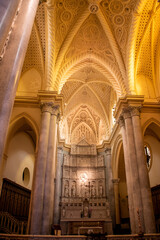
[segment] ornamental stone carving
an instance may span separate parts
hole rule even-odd
[[[48,112],[52,114],[52,112],[54,104],[53,102],[42,102],[40,105],[41,110],[42,114],[44,112]]]
[[[124,119],[122,115],[121,114],[118,120],[118,125],[119,123],[120,127],[124,127],[125,125]]]
[[[124,118],[124,119],[131,118],[130,107],[125,107],[127,108],[123,108],[122,114]]]
[[[142,107],[132,107],[130,108],[131,116],[140,116],[141,108]]]
[[[90,4],[89,9],[91,13],[96,14],[98,12],[99,8],[97,4]]]
[[[99,222],[99,218],[102,218],[107,224],[111,224],[110,209],[106,194],[106,186],[105,171],[103,159],[103,155],[98,155],[96,150],[95,154],[96,145],[90,145],[83,140],[79,145],[74,145],[71,150],[70,154],[64,156],[62,183],[61,211],[61,227],[63,232],[65,228],[63,229],[64,225],[72,222],[79,221],[87,221],[87,225],[91,221]],[[94,155],[91,155],[91,151],[92,147],[94,150]],[[91,159],[95,163],[93,164],[91,163]],[[66,176],[66,171],[69,173]]]

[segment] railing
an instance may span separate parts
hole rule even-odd
[[[74,235],[69,236],[65,235],[58,236],[44,235],[26,235],[4,234],[0,234],[0,240],[96,240],[99,238],[92,236],[88,236],[78,235],[74,236]],[[135,235],[108,235],[106,236],[106,240],[160,240],[160,234],[144,234],[143,236]]]
[[[85,240],[88,238],[85,236],[77,236],[79,235],[73,236],[75,235],[71,236],[68,236],[64,235],[58,236],[43,235],[16,235],[4,234],[0,234],[0,239],[3,240],[10,240],[8,239],[15,240]]]
[[[27,222],[20,221],[14,218],[13,216],[6,212],[0,212],[0,230],[1,232],[18,234],[25,234],[27,230]]]
[[[148,234],[140,235],[134,234],[136,235],[131,234],[133,235],[109,235],[107,236],[107,240],[160,240],[160,234]]]

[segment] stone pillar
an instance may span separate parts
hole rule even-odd
[[[7,0],[1,0],[0,3],[0,37],[1,35],[0,42],[0,59],[2,54],[3,56],[5,46],[4,46],[6,41],[7,44],[8,37],[7,39],[7,34],[9,38],[9,34],[8,34],[11,29],[11,27],[13,20],[15,17],[16,12],[19,4],[21,0],[13,0],[15,1]]]
[[[123,115],[125,123],[126,134],[128,146],[129,156],[130,163],[131,175],[133,190],[133,199],[134,211],[135,221],[136,233],[139,233],[139,228],[138,215],[137,211],[139,211],[139,215],[142,227],[142,231],[144,232],[144,226],[143,209],[141,193],[139,176],[138,172],[137,159],[136,152],[134,135],[133,131],[132,122],[131,116],[129,108],[125,108],[124,110],[123,108]]]
[[[131,173],[131,169],[129,157],[128,146],[127,142],[126,131],[123,117],[121,115],[118,122],[121,128],[122,137],[123,141],[124,158],[125,166],[126,175],[127,185],[128,198],[129,210],[130,220],[131,232],[132,234],[136,233],[135,220],[134,212],[133,195],[133,189]]]
[[[1,104],[0,111],[0,162],[2,159],[7,133],[9,122],[12,111],[13,106],[16,92],[24,60],[28,44],[30,37],[33,24],[39,0],[23,0],[16,21],[16,23],[10,36],[9,43],[3,58],[0,64],[0,106]]]
[[[112,221],[113,223],[113,227],[115,227],[115,207],[114,190],[113,183],[112,179],[113,179],[112,173],[111,160],[111,150],[110,148],[106,148],[105,151],[105,159],[106,175],[106,193],[108,194],[106,194],[110,205]]]
[[[150,187],[148,172],[145,155],[144,154],[144,145],[142,133],[140,118],[140,109],[136,107],[132,107],[131,110],[132,121],[134,134],[136,150],[137,160],[138,169],[140,182],[141,192],[143,207],[144,220],[145,228],[145,233],[152,233],[156,232],[155,223],[155,221],[153,209],[152,199]]]
[[[114,185],[114,189],[115,199],[115,204],[116,218],[116,225],[119,225],[120,227],[120,213],[119,198],[119,183],[120,179],[118,178],[119,179],[114,179],[112,180]]]
[[[31,217],[31,226],[30,230],[31,234],[41,234],[42,223],[43,207],[44,189],[45,181],[46,165],[48,146],[48,142],[50,126],[50,121],[52,110],[53,102],[48,102],[50,103],[43,103],[41,104],[42,114],[41,128],[39,142],[37,157],[35,164],[34,179],[32,192],[32,196]]]
[[[54,106],[52,110],[52,114],[51,118],[49,134],[48,150],[47,157],[46,172],[45,179],[45,183],[43,211],[42,233],[43,235],[51,234],[51,226],[53,218],[53,208],[54,192],[54,188],[55,168],[56,153],[57,133],[57,123],[58,123],[57,119],[59,115],[59,106]]]
[[[57,161],[56,176],[55,192],[54,207],[54,224],[59,224],[60,222],[60,205],[59,207],[60,201],[62,190],[62,172],[63,168],[62,170],[63,160],[63,149],[60,147],[58,147],[57,157]]]

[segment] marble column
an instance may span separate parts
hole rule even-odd
[[[115,227],[115,205],[114,192],[114,188],[112,179],[113,179],[112,173],[111,160],[111,150],[110,148],[106,148],[105,151],[105,159],[106,175],[106,191],[108,200],[110,205],[112,221],[113,223],[113,227]]]
[[[142,133],[140,118],[140,109],[136,107],[132,107],[130,111],[131,111],[132,121],[134,134],[136,150],[137,160],[138,169],[140,182],[141,192],[143,207],[144,220],[145,228],[145,233],[152,233],[156,232],[155,224],[155,220],[153,208],[151,192],[149,180],[148,172],[145,155],[144,154],[144,145]]]
[[[2,161],[3,152],[6,140],[7,132],[14,102],[16,92],[24,60],[31,33],[32,28],[34,21],[39,0],[23,0],[16,21],[16,23],[10,36],[9,42],[6,51],[2,60],[0,64],[0,106],[1,104],[0,111],[0,161]]]
[[[49,137],[48,148],[47,159],[46,168],[45,183],[43,211],[42,231],[42,234],[47,235],[47,234],[51,234],[51,226],[53,218],[53,208],[54,192],[54,188],[55,168],[56,151],[57,135],[57,126],[59,115],[59,106],[54,106],[52,110],[51,120],[50,124]]]
[[[18,8],[18,6],[21,0],[13,0],[15,1],[7,0],[1,0],[0,3],[0,36],[0,59],[3,55],[5,50],[5,46],[6,46],[9,39],[8,40],[10,33],[8,32],[12,30],[11,29],[12,23],[15,17],[16,12]]]
[[[125,166],[126,177],[127,185],[128,198],[129,210],[130,220],[131,232],[132,234],[136,233],[136,229],[135,220],[134,211],[133,194],[132,176],[131,172],[131,168],[129,158],[128,146],[127,142],[126,131],[123,117],[121,115],[118,122],[121,128],[122,137],[123,141],[124,158]]]
[[[41,105],[42,113],[41,128],[39,141],[37,157],[35,164],[34,179],[32,191],[32,196],[31,217],[31,225],[30,230],[31,234],[41,234],[42,223],[43,209],[44,190],[45,182],[46,164],[48,148],[48,143],[50,126],[50,122],[53,104],[52,102],[47,102],[49,103],[42,103]]]
[[[116,225],[120,225],[120,213],[119,198],[119,183],[120,179],[118,178],[119,179],[114,179],[112,180],[114,185],[114,189],[115,199],[115,207],[116,215],[115,213],[116,217]]]
[[[135,223],[136,233],[139,233],[140,229],[138,218],[139,217],[140,217],[141,224],[141,228],[144,233],[144,226],[143,209],[141,193],[139,176],[137,163],[137,159],[136,152],[134,135],[133,130],[132,121],[130,112],[129,108],[125,108],[124,110],[123,108],[123,115],[125,123],[126,134],[128,146],[129,156],[130,163],[131,175],[133,190],[133,199],[134,209]],[[139,211],[139,216],[138,215],[137,211]]]
[[[57,155],[57,163],[56,174],[55,191],[54,208],[54,224],[59,224],[60,222],[60,201],[62,190],[62,173],[63,157],[63,149],[60,147],[58,147],[57,152],[58,150]]]

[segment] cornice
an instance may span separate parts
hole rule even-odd
[[[120,115],[122,112],[124,108],[131,107],[142,107],[144,102],[144,96],[140,95],[127,95],[126,97],[120,98],[117,104],[115,109],[114,116],[117,120],[119,119]]]
[[[51,102],[55,105],[60,107],[61,115],[63,115],[64,107],[63,99],[63,95],[56,93],[58,92],[52,91],[39,91],[37,95],[37,97],[23,96],[16,96],[14,104],[14,106],[25,107],[39,108],[41,103]]]

